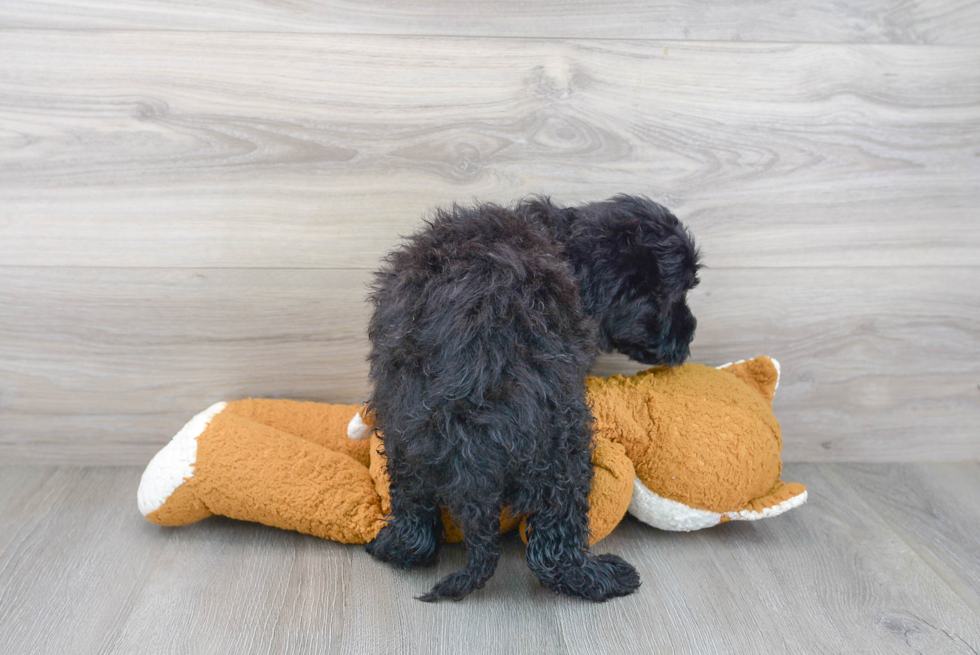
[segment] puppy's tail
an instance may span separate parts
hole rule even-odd
[[[446,577],[437,584],[427,593],[416,598],[425,602],[432,602],[442,599],[460,600],[470,593],[483,587],[495,572],[500,556],[499,540],[500,536],[500,505],[478,501],[470,503],[454,503],[453,516],[462,529],[467,553],[467,563],[465,567]]]

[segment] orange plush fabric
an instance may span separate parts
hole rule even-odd
[[[634,474],[633,466],[622,446],[598,436],[592,456],[594,472],[589,499],[590,543],[594,544],[608,535],[619,523],[626,514],[632,493]],[[384,473],[384,456],[381,452],[381,441],[376,434],[371,436],[371,462],[370,469],[385,512],[390,512],[390,495],[387,477]],[[462,532],[449,513],[443,509],[444,534],[446,542],[457,543],[462,541]],[[520,525],[521,518],[504,509],[501,516],[501,531],[507,533]]]
[[[328,449],[346,454],[365,466],[369,465],[369,443],[365,440],[351,440],[347,434],[347,427],[352,417],[362,408],[358,405],[348,404],[333,404],[276,399],[259,399],[250,398],[228,403],[225,411],[277,429],[314,443]]]
[[[784,485],[780,480],[782,433],[770,405],[778,379],[778,369],[771,358],[761,357],[719,369],[691,363],[670,369],[656,368],[630,376],[593,377],[586,380],[595,420],[596,433],[624,446],[640,482],[658,495],[689,507],[720,513],[773,506],[806,490],[801,484]]]
[[[359,410],[358,406],[275,400],[248,399],[216,406],[207,420],[196,418],[172,442],[159,452],[144,473],[139,492],[141,509],[151,522],[169,526],[185,525],[213,515],[258,522],[346,543],[365,543],[375,537],[390,509],[387,478],[377,436],[363,441],[348,439],[347,425]],[[606,442],[596,448],[593,459],[596,469],[591,499],[594,541],[606,536],[625,515],[631,494],[633,468],[622,447]],[[447,541],[460,541],[463,536],[447,512],[444,516]],[[518,519],[503,512],[501,528],[506,532],[517,526]],[[160,477],[170,478],[171,486],[155,494],[154,488]],[[178,465],[184,457],[185,473]]]
[[[213,514],[260,523],[346,543],[365,543],[375,537],[384,520],[380,502],[367,468],[348,455],[233,413],[236,408],[230,403],[228,408],[216,415],[197,438],[197,450],[193,476],[185,480],[161,507],[147,515],[148,520],[164,525],[184,525]]]
[[[594,473],[589,512],[593,543],[608,535],[628,510],[646,523],[670,530],[698,529],[729,520],[751,520],[777,514],[805,501],[805,486],[780,481],[782,436],[770,405],[778,380],[778,365],[766,356],[718,369],[690,363],[673,369],[653,369],[631,376],[591,377],[586,382],[595,421]],[[138,495],[139,507],[149,520],[164,525],[184,525],[216,514],[293,530],[345,543],[365,543],[375,537],[390,509],[388,484],[377,434],[366,440],[348,439],[347,428],[361,407],[283,400],[249,399],[215,405],[194,418],[153,459],[143,474]],[[445,512],[446,540],[459,541],[463,535]],[[504,510],[500,529],[512,530],[521,520]]]

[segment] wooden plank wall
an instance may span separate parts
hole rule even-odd
[[[452,11],[446,3],[344,2],[8,0],[0,5],[0,459],[8,461],[142,464],[188,417],[214,401],[250,395],[351,402],[366,396],[365,285],[380,256],[432,206],[475,198],[507,202],[537,191],[571,203],[623,192],[644,193],[671,207],[698,235],[708,267],[692,302],[701,323],[693,356],[711,365],[765,353],[781,359],[785,375],[776,400],[788,461],[883,461],[979,459],[980,435],[980,4],[958,0],[862,3],[860,11],[820,2],[744,3],[589,1],[476,3]],[[623,357],[603,357],[597,373],[637,370]]]

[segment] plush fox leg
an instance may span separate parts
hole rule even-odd
[[[357,416],[362,406],[350,404],[334,404],[277,399],[260,399],[250,398],[228,403],[226,411],[312,442],[330,450],[346,454],[365,466],[369,466],[369,443],[365,440],[359,441],[348,438],[348,426],[353,417]]]
[[[606,536],[621,522],[627,511],[631,500],[635,475],[633,463],[628,457],[624,447],[599,435],[594,435],[595,446],[592,453],[592,461],[594,473],[589,496],[589,508],[590,546],[594,544]]]
[[[215,514],[262,523],[347,543],[365,543],[375,537],[388,510],[388,488],[383,459],[376,450],[381,443],[359,416],[359,406],[262,399],[249,399],[228,403],[218,403],[193,418],[152,460],[143,475],[138,492],[138,506],[151,522],[171,526],[186,525]],[[598,438],[593,456],[595,472],[590,499],[590,516],[593,544],[619,524],[629,503],[634,469],[621,446]],[[448,513],[444,513],[447,541],[459,541],[462,535]],[[503,532],[515,527],[519,520],[506,513],[500,518]],[[355,435],[372,438],[359,440],[348,438],[349,425]]]
[[[269,403],[281,404],[291,401],[243,401],[217,404],[195,417],[150,462],[141,480],[138,496],[139,508],[148,519],[162,525],[185,525],[214,514],[297,531],[345,543],[365,543],[375,537],[383,522],[382,507],[367,467],[349,455],[314,442],[329,442],[330,430],[314,429],[316,410],[300,420],[285,403],[278,414]],[[264,423],[285,425],[307,436],[309,440]],[[343,419],[339,419],[339,437],[347,442]]]

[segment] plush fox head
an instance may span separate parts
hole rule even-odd
[[[779,380],[779,364],[770,357],[760,357],[716,368],[691,363],[675,368],[655,368],[630,376],[617,375],[586,380],[597,434],[624,445],[637,473],[630,511],[642,520],[665,530],[695,530],[729,520],[750,520],[780,513],[805,502],[805,486],[780,482],[782,438],[780,426],[772,412],[771,402]]]

